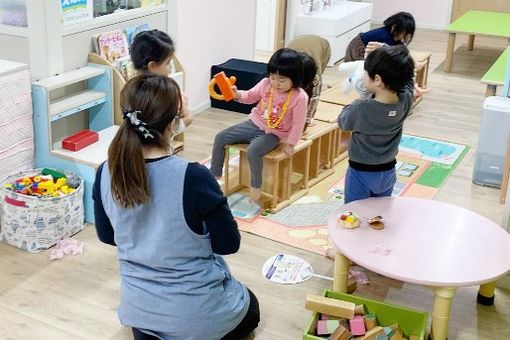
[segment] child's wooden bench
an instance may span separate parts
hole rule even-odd
[[[314,119],[324,122],[328,123],[335,127],[333,133],[332,160],[332,164],[335,165],[337,164],[348,156],[347,152],[349,139],[350,139],[350,132],[340,130],[337,123],[338,116],[342,110],[344,106],[321,101],[319,101]]]
[[[294,148],[294,154],[288,157],[282,150],[281,145],[263,157],[263,178],[261,203],[263,207],[274,213],[280,210],[308,193],[308,187],[311,140],[300,140]],[[225,161],[225,172],[223,190],[226,196],[232,193],[245,188],[250,188],[250,173],[247,155],[248,144],[235,144],[226,146]],[[239,152],[239,168],[237,172],[229,173],[230,148],[236,148]]]
[[[338,126],[330,123],[315,120],[315,124],[313,126],[309,126],[303,134],[302,139],[312,141],[310,152],[309,178],[308,185],[310,187],[321,181],[326,177],[334,173],[333,164],[335,139],[337,134]]]
[[[496,94],[497,86],[503,86],[507,62],[508,62],[508,56],[510,49],[508,46],[503,53],[499,57],[484,75],[480,81],[487,86],[486,91],[486,96],[495,96]]]

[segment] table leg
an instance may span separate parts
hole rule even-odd
[[[448,328],[448,323],[450,314],[452,299],[456,292],[456,288],[449,288],[435,287],[433,288],[435,296],[432,317],[431,339],[436,340],[444,340],[447,338]]]
[[[453,60],[454,49],[456,36],[456,33],[449,33],[445,62],[444,67],[444,71],[447,72],[451,72],[452,68]]]
[[[333,290],[344,293],[347,291],[348,283],[348,275],[350,263],[349,259],[340,253],[341,252],[336,251],[335,255],[334,274]]]
[[[468,38],[468,42],[467,49],[468,51],[472,51],[474,47],[474,45],[475,35],[469,35]]]
[[[486,90],[486,97],[493,96],[497,95],[496,94],[497,87],[496,85],[488,84]]]
[[[477,297],[477,302],[482,305],[489,306],[493,305],[495,296],[494,292],[496,286],[496,282],[491,282],[484,284],[480,285],[479,291]]]

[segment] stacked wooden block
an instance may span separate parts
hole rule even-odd
[[[347,340],[351,339],[368,340],[390,340],[417,339],[417,337],[412,335],[405,337],[402,328],[396,323],[386,326],[378,325],[376,315],[368,312],[367,308],[363,305],[357,305],[352,302],[335,299],[322,296],[309,294],[306,298],[306,303],[305,307],[310,310],[321,314],[316,326],[316,333],[318,337],[331,340]]]
[[[27,65],[3,60],[0,60],[0,179],[4,178],[14,173],[33,168],[34,141],[33,134],[31,87],[29,71]]]

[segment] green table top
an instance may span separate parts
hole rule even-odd
[[[510,37],[510,13],[503,13],[479,11],[468,11],[448,26],[446,30],[453,33],[465,33],[505,37]]]
[[[503,85],[507,64],[508,60],[508,56],[510,49],[510,47],[507,47],[504,52],[500,55],[496,61],[489,69],[484,75],[481,80],[482,83],[494,85]]]

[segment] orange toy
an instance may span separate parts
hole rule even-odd
[[[236,81],[236,77],[232,76],[227,78],[226,74],[222,71],[214,75],[209,84],[209,92],[212,98],[219,100],[230,101],[235,99],[235,95],[233,89],[232,91],[232,87]],[[221,94],[217,93],[214,88],[215,85],[217,85],[219,89]]]

